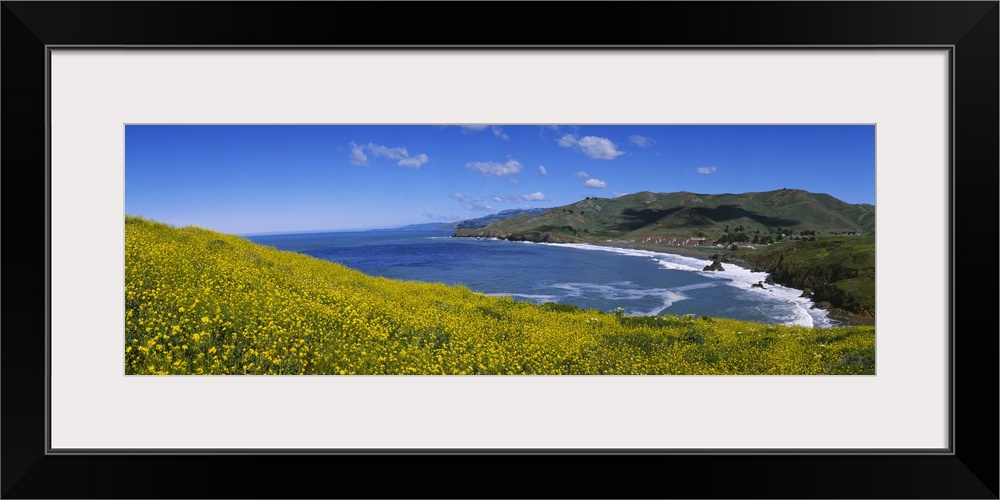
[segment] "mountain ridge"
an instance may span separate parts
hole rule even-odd
[[[758,238],[783,236],[805,232],[815,234],[869,234],[875,231],[875,207],[870,204],[849,204],[828,194],[783,188],[764,192],[709,194],[688,192],[656,193],[647,191],[610,198],[589,197],[567,205],[551,208],[539,214],[522,214],[499,221],[482,228],[455,230],[456,237],[492,237],[522,241],[551,242],[583,242],[607,239],[678,238],[698,237],[715,240],[739,233]]]

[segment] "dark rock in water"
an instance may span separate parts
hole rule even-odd
[[[813,291],[809,288],[805,288],[800,296],[800,297],[805,298],[811,298],[813,295]]]
[[[719,261],[725,257],[721,254],[713,254],[709,256],[709,259],[713,261]]]
[[[770,285],[774,285],[775,283],[772,276],[770,275],[768,275],[766,279],[765,278],[764,283]]]
[[[766,289],[763,284],[763,282],[758,282],[751,285],[751,288],[755,288]]]
[[[814,308],[826,309],[830,309],[833,305],[829,302],[825,301],[824,301],[819,302],[814,304]]]
[[[712,264],[704,267],[702,271],[724,271],[724,269],[721,264],[719,260],[715,260]]]

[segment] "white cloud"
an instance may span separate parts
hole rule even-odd
[[[708,166],[706,167],[700,167],[696,168],[696,172],[700,174],[711,174],[715,172],[717,170],[715,166]]]
[[[462,132],[467,135],[482,131],[488,129],[498,138],[504,140],[508,140],[509,136],[505,133],[503,131],[502,127],[498,125],[476,124],[467,124],[465,125],[460,125]]]
[[[492,195],[491,197],[492,201],[497,202],[501,202],[504,200],[498,195]]]
[[[581,139],[578,144],[585,154],[596,159],[612,159],[625,153],[618,151],[614,143],[606,138],[588,136]]]
[[[543,193],[539,192],[529,194],[523,195],[522,194],[521,199],[525,201],[545,201],[546,199]]]
[[[615,198],[623,196],[628,194],[630,193],[625,192],[615,191],[612,193]]]
[[[508,182],[513,185],[519,185],[523,182],[521,180],[514,178],[510,178]]]
[[[543,176],[547,176],[547,172],[546,168],[542,165],[539,165],[538,169],[539,173],[539,175]]]
[[[591,177],[584,171],[579,171],[574,174],[575,179],[576,178],[580,178],[585,179]]]
[[[485,175],[498,176],[512,175],[521,171],[523,167],[518,161],[511,159],[504,163],[494,162],[470,162],[465,165],[466,169],[476,170]]]
[[[490,125],[476,124],[470,125],[460,125],[464,133],[470,133],[480,131],[486,129]]]
[[[458,201],[466,210],[475,211],[491,211],[495,209],[492,205],[487,205],[482,203],[482,198],[478,196],[474,196],[470,197],[457,192],[450,196]]]
[[[629,137],[629,142],[643,148],[649,147],[656,142],[647,137],[639,135],[633,135]]]
[[[482,199],[479,197],[474,197],[470,200],[463,201],[463,205],[467,210],[478,211],[490,211],[495,210],[493,206],[482,203]]]
[[[600,179],[592,178],[584,182],[583,186],[591,188],[595,188],[598,189],[606,187],[606,183]]]
[[[353,141],[350,143],[351,147],[350,162],[355,165],[368,166],[368,160],[367,156],[364,152],[364,146],[360,146],[356,144]]]
[[[564,134],[558,141],[559,145],[565,148],[571,148],[576,146],[577,142],[576,137],[570,134]]]
[[[404,158],[398,161],[398,166],[410,168],[420,168],[421,166],[429,161],[429,159],[426,154],[420,154],[413,157]]]
[[[380,145],[369,143],[367,147],[370,153],[377,157],[381,157],[393,160],[398,160],[406,158],[409,156],[405,147],[396,147],[392,148]]]
[[[589,157],[596,159],[613,159],[625,153],[621,151],[618,151],[616,145],[610,140],[606,138],[591,136],[586,136],[580,139],[570,134],[567,134],[558,140],[558,144],[565,148],[577,148]]]
[[[350,160],[352,164],[368,166],[368,157],[365,152],[366,151],[373,156],[379,158],[383,158],[396,161],[398,166],[417,169],[429,161],[429,157],[425,154],[419,154],[415,156],[411,156],[405,147],[389,147],[372,143],[362,146],[356,144],[351,142],[351,149]]]

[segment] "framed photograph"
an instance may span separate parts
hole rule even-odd
[[[441,40],[410,21],[439,7],[399,4],[377,24],[395,34],[376,39],[366,29],[328,31],[318,20],[373,19],[378,4],[114,3],[4,2],[4,126],[9,225],[8,256],[36,260],[45,277],[8,300],[8,321],[23,315],[45,319],[8,326],[4,340],[3,496],[298,497],[317,482],[278,479],[312,461],[350,473],[388,465],[396,480],[375,486],[347,485],[334,496],[481,496],[430,486],[418,479],[443,467],[464,474],[489,466],[487,496],[888,497],[997,498],[996,429],[972,423],[997,417],[995,391],[972,390],[996,380],[995,335],[958,301],[958,276],[975,276],[965,237],[997,198],[997,2],[907,3],[655,4],[671,13],[655,26],[644,4],[606,7],[632,27],[610,47],[591,35],[568,35],[560,45],[480,38]],[[872,263],[844,280],[767,282],[753,260],[793,243],[813,257]],[[588,478],[613,470],[659,478],[630,486],[610,478],[534,491],[501,479],[534,463],[524,479],[545,478],[544,457],[580,465]],[[291,328],[329,332],[333,321],[349,349],[281,333]],[[638,262],[685,276],[669,288],[645,282]],[[278,308],[265,290],[275,280],[294,282],[295,295]],[[523,17],[511,3],[482,25],[487,33]],[[252,465],[259,473],[251,486],[217,479]],[[178,479],[149,484],[139,471],[164,466]],[[525,215],[487,226],[474,221],[509,208]],[[702,34],[681,20],[698,17],[720,20]],[[513,241],[547,242],[527,252],[505,253]],[[481,273],[442,274],[462,258]],[[188,468],[211,468],[217,476],[180,480]],[[313,256],[384,278],[359,277]],[[963,285],[980,295],[995,296],[995,286]],[[539,28],[557,20],[534,14],[526,23]],[[254,314],[222,313],[237,301]],[[674,491],[666,469],[689,484]],[[343,283],[335,295],[316,281]],[[450,4],[472,17],[474,4]],[[843,256],[821,245],[836,240]],[[742,478],[720,483],[718,472]]]
[[[125,125],[125,288],[124,370],[127,376],[160,375],[876,375],[876,126],[872,124],[803,125],[545,124],[460,125],[424,124],[129,124]],[[657,57],[644,65],[664,67],[684,62]],[[344,66],[325,55],[312,66]],[[507,55],[476,55],[494,66]],[[405,53],[400,62],[434,55]]]

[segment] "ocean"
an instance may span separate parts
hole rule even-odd
[[[251,241],[283,250],[293,251],[345,265],[369,275],[401,280],[460,284],[489,295],[508,295],[516,299],[538,303],[556,302],[609,312],[621,307],[628,315],[684,315],[711,316],[778,324],[824,327],[840,324],[801,295],[801,291],[777,285],[765,285],[767,289],[751,288],[752,284],[765,280],[767,275],[724,263],[724,271],[702,271],[710,260],[664,253],[581,244],[542,244],[486,239],[452,238],[450,231],[421,231],[388,230],[376,231],[248,236]]]

